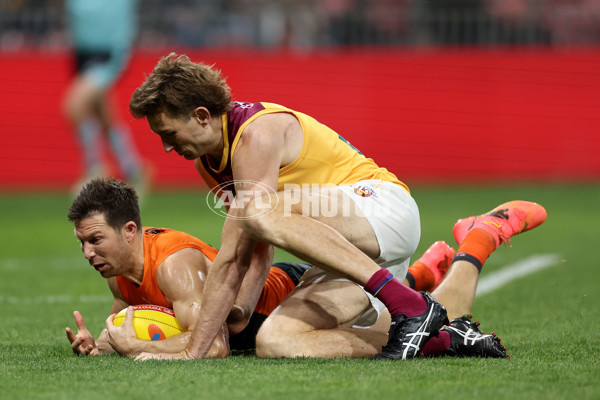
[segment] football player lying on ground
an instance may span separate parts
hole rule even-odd
[[[198,315],[205,278],[218,250],[183,232],[162,228],[141,228],[141,222],[137,195],[131,186],[113,179],[97,178],[85,185],[70,207],[68,217],[75,225],[75,233],[80,241],[84,255],[89,262],[107,280],[114,298],[106,328],[95,341],[86,327],[79,311],[74,312],[78,333],[66,328],[67,335],[74,353],[84,355],[98,355],[116,352],[133,357],[141,352],[166,352],[183,350],[189,339],[189,329],[195,325],[194,316]],[[229,349],[242,350],[254,348],[256,333],[264,320],[294,288],[302,275],[311,266],[294,263],[277,263],[272,268],[261,293],[239,294],[251,298],[241,298],[239,304],[256,304],[254,311],[235,305],[226,322],[210,351],[210,357],[223,357],[229,355]],[[130,319],[118,328],[112,324],[113,315],[128,305],[153,304],[173,309],[178,320],[187,332],[161,341],[146,341],[137,339]],[[435,244],[437,260],[426,264],[418,262],[410,269],[412,285],[425,290],[431,290],[439,283],[449,264],[452,254],[447,253],[452,250],[441,241]],[[375,332],[375,336],[384,338],[388,321],[386,326]]]

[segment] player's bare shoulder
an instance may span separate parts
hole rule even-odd
[[[185,247],[171,254],[165,258],[158,268],[156,274],[157,283],[164,293],[165,286],[177,285],[187,281],[190,284],[195,285],[204,280],[207,275],[211,262],[200,250],[192,247]]]
[[[271,113],[259,116],[245,128],[241,139],[263,141],[263,140],[274,141],[276,145],[280,150],[281,158],[280,168],[292,163],[300,154],[303,146],[303,133],[301,124],[293,114],[284,112],[278,112],[276,113]]]

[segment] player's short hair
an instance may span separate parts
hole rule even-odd
[[[141,231],[142,227],[139,205],[139,198],[134,188],[130,185],[122,181],[112,178],[95,178],[85,184],[73,201],[68,212],[68,218],[72,223],[77,223],[88,217],[98,213],[103,214],[108,225],[117,230],[121,229],[127,222],[132,221],[136,223],[138,231]]]
[[[169,117],[191,117],[193,110],[199,107],[206,107],[211,115],[217,116],[225,113],[230,110],[232,98],[231,90],[222,76],[221,71],[202,63],[194,63],[185,55],[171,53],[159,60],[153,71],[139,87],[134,91],[129,104],[131,114],[136,118],[141,118],[156,115],[164,111]]]

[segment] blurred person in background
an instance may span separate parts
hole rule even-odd
[[[92,177],[104,176],[110,173],[103,160],[104,142],[112,152],[123,178],[135,186],[140,194],[144,192],[146,181],[142,160],[126,122],[119,121],[110,97],[110,90],[128,65],[132,48],[137,32],[137,16],[138,0],[103,1],[99,0],[67,0],[65,5],[73,43],[73,58],[75,74],[68,88],[64,100],[64,113],[78,134],[83,152],[85,167],[84,177],[74,188],[75,192],[79,190],[81,183]]]

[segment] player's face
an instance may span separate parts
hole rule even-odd
[[[116,231],[110,226],[106,222],[103,214],[95,214],[84,219],[75,225],[75,235],[80,240],[81,246],[84,256],[93,267],[105,278],[125,274],[128,263],[131,259],[131,251],[127,245],[126,241],[120,232]]]
[[[160,136],[165,152],[170,152],[174,150],[177,154],[189,160],[193,160],[207,153],[211,139],[205,126],[200,123],[197,118],[187,118],[173,117],[167,116],[164,112],[157,115],[148,116],[147,120],[153,132]]]

